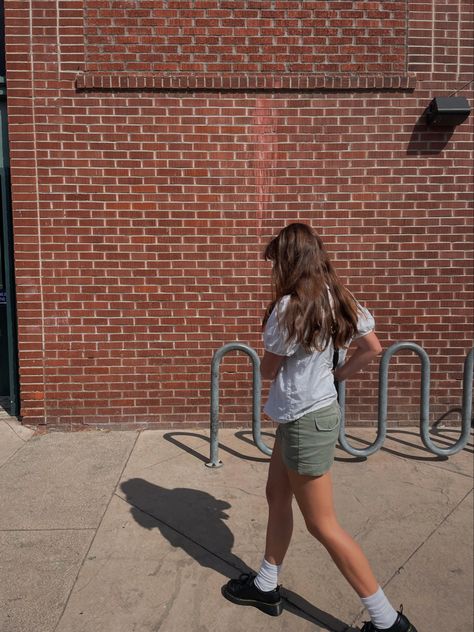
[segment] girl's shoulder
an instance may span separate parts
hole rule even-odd
[[[278,301],[277,303],[279,306],[284,307],[290,302],[291,298],[292,298],[290,294],[289,294],[282,296]]]
[[[284,312],[288,305],[291,299],[291,295],[287,294],[289,295],[284,295],[278,299],[276,300],[273,311],[276,314],[280,314]]]

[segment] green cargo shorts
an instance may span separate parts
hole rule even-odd
[[[279,424],[276,432],[276,436],[280,443],[283,461],[287,467],[303,475],[320,476],[329,470],[334,460],[335,449],[339,434],[341,414],[338,402],[336,401],[328,406],[309,413],[294,421]]]

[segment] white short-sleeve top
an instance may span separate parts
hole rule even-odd
[[[293,340],[286,342],[286,332],[279,326],[278,317],[282,315],[291,297],[286,294],[275,306],[266,324],[263,335],[264,349],[275,354],[285,356],[283,363],[271,386],[268,399],[263,409],[274,421],[283,423],[295,420],[306,414],[329,405],[337,399],[337,394],[332,373],[334,348],[331,340],[324,351],[306,352],[298,342]],[[363,336],[374,330],[375,324],[374,318],[368,310],[357,303],[358,311],[357,333],[353,339]]]

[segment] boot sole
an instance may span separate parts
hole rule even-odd
[[[253,606],[265,613],[271,616],[279,616],[282,611],[282,601],[274,603],[269,603],[261,602],[256,600],[248,599],[243,599],[236,597],[230,593],[225,590],[225,586],[221,590],[224,597],[233,603],[241,605]]]

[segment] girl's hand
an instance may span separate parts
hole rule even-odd
[[[349,359],[343,364],[337,367],[333,373],[335,378],[338,382],[344,381],[353,375],[358,371],[364,368],[380,354],[383,350],[376,334],[372,331],[361,337],[354,340],[353,344],[357,347]]]
[[[283,363],[285,356],[278,355],[265,350],[264,355],[261,361],[260,367],[260,371],[262,378],[267,379],[273,380],[278,373]]]

